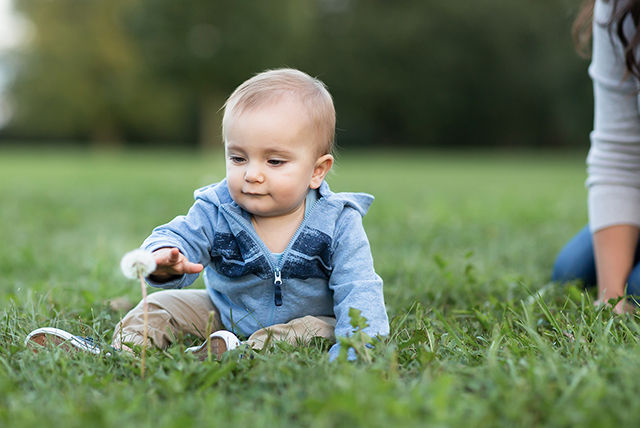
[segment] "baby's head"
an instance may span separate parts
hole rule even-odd
[[[262,108],[268,108],[285,99],[297,102],[307,115],[310,125],[314,127],[317,139],[315,143],[319,154],[332,154],[335,132],[336,114],[331,96],[323,82],[299,70],[287,68],[268,70],[258,74],[241,84],[230,96],[225,103],[223,120],[222,125],[223,137],[226,143],[228,129],[231,123],[236,120],[241,120],[243,113]]]
[[[223,134],[226,154],[227,180],[232,198],[243,208],[255,216],[272,217],[293,213],[303,207],[307,190],[318,188],[333,164],[332,150],[335,130],[335,111],[331,96],[322,82],[300,71],[292,69],[278,69],[263,72],[246,81],[235,90],[226,102],[223,120]]]

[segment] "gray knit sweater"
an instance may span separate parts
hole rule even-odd
[[[594,99],[594,128],[591,134],[591,146],[587,160],[588,170],[587,184],[589,192],[589,221],[591,230],[595,231],[617,224],[628,224],[640,226],[640,115],[639,111],[640,87],[638,80],[626,72],[621,44],[617,37],[610,37],[606,26],[614,3],[597,0],[595,5],[593,35],[593,54],[589,72],[593,81]],[[630,40],[634,30],[634,24],[628,18],[624,27]]]

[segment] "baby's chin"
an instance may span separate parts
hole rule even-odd
[[[241,208],[246,211],[254,217],[263,218],[272,218],[283,217],[288,216],[294,214],[298,209],[285,210],[277,209],[279,210],[269,209],[262,209],[255,207],[247,206],[243,206],[239,204]]]
[[[297,211],[304,208],[304,200],[299,204],[292,207],[286,207],[283,209],[282,205],[273,200],[269,196],[264,196],[257,198],[250,198],[242,197],[237,199],[232,197],[233,199],[239,207],[250,214],[255,217],[268,218],[283,217],[292,214]]]
[[[251,204],[243,203],[237,203],[242,209],[250,214],[255,217],[276,217],[282,214],[277,210],[270,209],[261,207],[256,203]]]

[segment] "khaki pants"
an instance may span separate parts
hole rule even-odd
[[[224,329],[217,309],[212,303],[206,290],[198,289],[188,289],[184,290],[163,290],[148,295],[148,336],[152,344],[164,350],[182,334],[191,334],[205,339],[211,312],[213,314],[212,332]],[[287,323],[273,325],[254,332],[247,341],[254,349],[260,349],[269,341],[286,341],[293,344],[307,343],[314,337],[323,337],[335,341],[334,330],[336,321],[334,317],[316,316],[307,316],[292,320]],[[113,348],[120,349],[122,343],[130,343],[142,345],[144,321],[143,306],[141,301],[116,326],[112,342]]]

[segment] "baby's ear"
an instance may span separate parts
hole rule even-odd
[[[314,167],[313,174],[311,179],[310,188],[315,189],[319,188],[322,182],[333,165],[334,159],[331,154],[325,154],[317,159]]]

